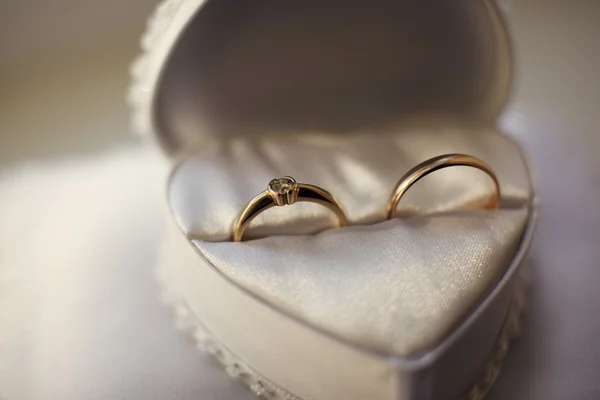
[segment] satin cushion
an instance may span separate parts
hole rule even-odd
[[[530,188],[526,167],[517,146],[503,135],[492,130],[445,129],[434,130],[389,131],[372,135],[368,132],[344,136],[316,134],[262,136],[258,138],[214,140],[182,161],[172,174],[169,189],[169,203],[179,226],[210,264],[241,287],[285,313],[354,344],[401,356],[414,356],[440,342],[474,307],[508,266],[518,246],[528,215]],[[330,211],[317,205],[302,203],[270,210],[257,218],[248,230],[249,241],[237,244],[230,241],[232,223],[246,202],[265,188],[270,178],[292,175],[299,181],[317,185],[331,191],[346,212],[352,227],[335,230],[336,218]],[[492,211],[472,209],[473,205],[485,201],[491,190],[490,178],[473,168],[460,167],[445,169],[429,176],[410,190],[399,206],[400,215],[411,218],[385,221],[385,207],[391,190],[399,177],[412,166],[430,157],[448,152],[461,152],[477,156],[489,163],[498,176],[502,193],[501,210]]]

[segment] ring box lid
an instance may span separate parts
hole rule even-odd
[[[506,103],[510,85],[511,63],[509,40],[500,12],[492,0],[465,0],[450,2],[443,0],[379,0],[368,2],[329,0],[305,0],[301,2],[283,2],[276,0],[237,1],[229,0],[176,0],[165,2],[152,21],[142,44],[146,52],[134,65],[134,79],[129,98],[136,131],[154,137],[167,154],[176,154],[197,146],[208,134],[248,135],[269,132],[349,132],[369,127],[414,121],[449,120],[492,126]]]

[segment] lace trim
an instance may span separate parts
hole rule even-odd
[[[197,348],[215,359],[223,366],[225,371],[230,377],[240,380],[253,392],[257,395],[269,400],[303,400],[298,397],[283,389],[251,368],[229,350],[213,336],[209,333],[206,329],[183,302],[172,303],[175,311],[177,328],[187,334],[195,343]]]
[[[503,362],[512,341],[518,337],[522,330],[522,325],[525,313],[527,301],[527,288],[529,285],[529,278],[526,271],[518,271],[522,273],[514,278],[516,280],[510,307],[506,320],[496,343],[496,345],[491,357],[485,366],[481,375],[471,383],[470,388],[462,398],[462,400],[483,400],[498,376],[501,370]]]
[[[178,10],[186,2],[191,0],[163,0],[156,8],[152,15],[148,19],[145,31],[141,38],[140,44],[142,51],[132,63],[130,67],[130,71],[131,83],[127,92],[126,99],[131,111],[131,124],[135,133],[144,136],[148,136],[153,133],[153,128],[150,121],[146,116],[152,101],[152,97],[149,92],[153,77],[149,67],[152,53],[158,46],[172,22]]]
[[[176,327],[193,339],[198,349],[216,359],[231,377],[238,379],[248,386],[255,394],[269,400],[302,400],[301,398],[287,391],[254,370],[237,357],[213,336],[202,324],[189,308],[177,289],[177,279],[172,270],[163,263],[159,263],[158,278],[162,291],[162,298],[165,303],[173,307],[175,314]],[[511,340],[518,336],[521,331],[522,320],[526,304],[526,290],[529,280],[520,274],[516,279],[511,306],[491,357],[484,368],[482,373],[469,387],[460,400],[483,400],[499,374],[502,364],[510,345]]]
[[[179,285],[179,280],[174,269],[170,267],[178,259],[171,259],[171,262],[158,262],[157,278],[161,292],[161,298],[164,303],[171,306],[174,310],[176,327],[192,339],[199,350],[213,357],[223,366],[228,375],[243,382],[257,395],[269,400],[303,400],[274,383],[251,368],[229,350],[211,334],[189,308],[180,294]],[[164,256],[159,255],[159,259],[163,260]]]

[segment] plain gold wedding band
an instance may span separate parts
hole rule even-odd
[[[301,183],[297,183],[294,178],[286,175],[285,177],[271,180],[266,190],[256,196],[248,202],[235,222],[233,228],[233,241],[240,242],[247,227],[254,218],[261,213],[273,207],[289,205],[299,202],[309,202],[319,204],[326,207],[335,213],[339,220],[340,226],[347,226],[348,222],[345,214],[340,206],[330,193],[324,189],[316,186]]]
[[[463,154],[445,154],[427,160],[419,164],[406,173],[397,183],[390,197],[387,207],[387,219],[395,218],[397,206],[401,198],[412,185],[425,176],[437,170],[453,166],[468,166],[476,168],[486,173],[493,180],[493,202],[487,207],[493,209],[498,208],[500,197],[500,189],[498,180],[495,174],[489,166],[481,160],[475,157]]]

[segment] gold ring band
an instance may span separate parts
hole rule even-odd
[[[247,227],[254,218],[259,214],[273,207],[289,205],[299,202],[309,202],[319,204],[326,207],[335,213],[339,220],[340,226],[347,226],[348,222],[345,214],[338,203],[328,191],[319,187],[296,182],[295,179],[289,176],[271,180],[266,190],[259,194],[249,201],[235,222],[233,229],[233,241],[240,242]]]
[[[419,164],[406,173],[398,182],[393,191],[387,206],[387,220],[396,216],[396,208],[401,198],[412,185],[425,176],[437,170],[453,166],[468,166],[476,168],[484,172],[489,175],[493,182],[493,188],[494,202],[488,207],[494,209],[498,207],[500,198],[500,188],[496,175],[486,163],[475,157],[463,154],[447,154],[429,159]]]

